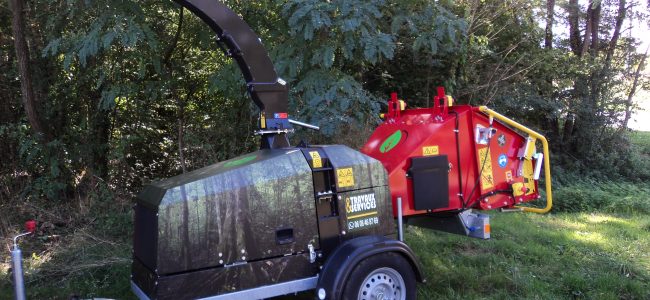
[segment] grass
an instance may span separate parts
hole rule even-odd
[[[481,240],[412,227],[407,228],[407,242],[415,251],[423,264],[427,282],[419,285],[419,299],[650,299],[650,215],[570,213],[543,215],[520,213],[492,213],[492,240]],[[26,258],[28,299],[66,299],[73,295],[85,297],[101,296],[122,299],[134,299],[129,290],[130,258],[130,246],[128,234],[122,235],[129,225],[128,218],[108,218],[97,221],[95,230],[113,228],[116,234],[99,236],[88,228],[79,229],[49,244],[44,250]],[[12,291],[6,276],[0,284],[0,299],[11,299]],[[32,240],[23,247],[27,254],[42,240]]]
[[[428,282],[420,286],[419,299],[641,299],[650,299],[650,215],[618,215],[585,213],[548,215],[491,213],[492,239],[484,241],[417,228],[409,228],[406,238],[409,245],[416,251],[424,266]]]
[[[86,225],[69,229],[63,228],[49,229],[37,236],[25,239],[20,244],[23,251],[27,297],[29,299],[69,299],[73,296],[79,296],[83,298],[106,297],[121,299],[136,299],[130,293],[131,229],[131,217],[129,213],[114,213],[99,216],[87,221]],[[0,299],[12,299],[13,292],[8,273],[10,257],[6,256],[7,252],[3,251],[0,262]]]
[[[650,154],[650,131],[635,131],[631,136],[632,145],[633,144],[640,148],[641,152],[646,154]]]

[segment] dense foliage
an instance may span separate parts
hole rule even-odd
[[[420,298],[506,298],[510,297],[573,298],[648,298],[648,260],[640,256],[648,247],[650,178],[650,133],[631,133],[628,127],[638,92],[650,88],[645,69],[647,52],[636,37],[640,23],[648,25],[650,2],[639,0],[280,0],[258,1],[222,0],[249,23],[265,44],[280,75],[290,84],[290,113],[293,118],[322,126],[321,133],[297,130],[290,142],[336,143],[360,147],[378,122],[389,92],[396,91],[413,107],[429,106],[437,86],[443,85],[458,103],[489,106],[545,134],[551,143],[556,212],[588,211],[550,215],[510,214],[494,218],[494,239],[488,243],[451,235],[409,230],[406,238],[424,263],[429,281],[420,287]],[[256,108],[249,99],[239,68],[218,49],[212,32],[197,18],[170,0],[0,0],[0,235],[10,237],[27,217],[41,221],[38,238],[23,241],[30,298],[63,298],[77,293],[128,299],[132,225],[129,211],[134,194],[153,179],[168,177],[257,149],[258,139],[252,134],[256,121]],[[11,294],[8,257],[0,255],[0,297]]]
[[[627,124],[635,107],[634,94],[649,84],[643,72],[646,55],[631,34],[629,25],[647,21],[645,2],[620,0],[594,1],[588,4],[575,0],[549,1],[307,0],[259,1],[224,1],[253,27],[269,50],[279,73],[291,86],[290,104],[293,117],[322,126],[321,133],[298,132],[291,141],[336,142],[359,146],[378,121],[377,116],[389,91],[397,91],[412,106],[428,106],[437,85],[444,85],[460,103],[487,104],[545,133],[550,138],[557,172],[650,180],[646,159],[629,146]],[[0,2],[0,148],[4,156],[0,163],[0,201],[59,201],[71,203],[83,213],[105,199],[127,199],[149,180],[166,177],[256,149],[258,140],[251,134],[256,115],[236,65],[216,47],[212,32],[197,18],[171,1],[95,0],[10,0]]]

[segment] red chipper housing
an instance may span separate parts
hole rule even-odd
[[[485,107],[474,107],[467,105],[453,105],[453,99],[445,94],[443,88],[439,88],[432,108],[405,109],[405,101],[398,100],[396,92],[392,94],[387,114],[382,115],[384,122],[374,132],[361,151],[382,162],[388,173],[394,215],[398,217],[399,206],[406,221],[410,217],[435,217],[472,208],[486,210],[502,208],[545,212],[551,208],[549,163],[545,162],[548,196],[546,209],[520,208],[516,205],[540,198],[538,181],[545,155],[536,151],[536,141],[540,139],[547,154],[548,147],[544,137],[525,127]],[[430,222],[432,227],[443,230],[440,217],[429,220],[423,222]],[[489,224],[485,230],[488,235],[478,237],[489,238]],[[423,218],[416,222],[422,226]]]

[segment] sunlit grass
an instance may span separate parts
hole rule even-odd
[[[522,298],[541,299],[650,299],[650,261],[648,251],[650,247],[650,232],[647,228],[650,217],[646,215],[626,216],[587,213],[550,215],[491,213],[492,239],[486,241],[416,228],[408,228],[407,241],[415,250],[425,266],[428,282],[420,287],[420,299],[518,299]]]

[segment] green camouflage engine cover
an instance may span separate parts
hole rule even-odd
[[[309,243],[318,249],[318,229],[315,214],[314,194],[311,167],[300,150],[288,149],[284,150],[263,150],[162,181],[151,184],[138,197],[134,243],[135,257],[148,268],[158,274],[169,274],[239,263],[306,251]],[[277,232],[283,230],[293,230],[293,242],[281,246],[277,240]]]
[[[149,185],[139,194],[135,211],[134,258],[131,280],[151,299],[191,299],[224,294],[265,285],[315,276],[328,256],[344,241],[364,235],[392,236],[395,232],[386,172],[379,161],[345,146],[334,145],[272,150],[263,150]],[[321,254],[315,261],[310,259],[309,244]]]

